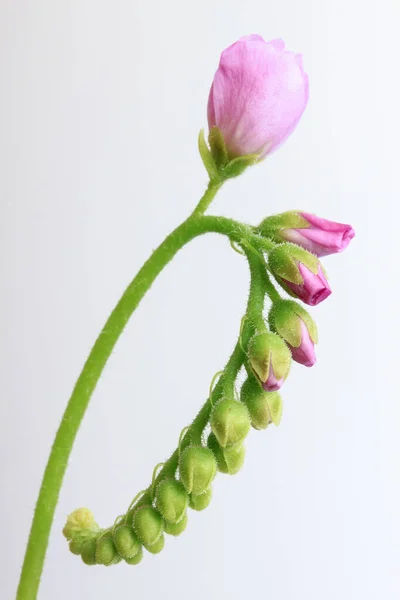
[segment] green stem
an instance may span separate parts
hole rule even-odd
[[[210,181],[206,190],[206,191],[200,200],[198,204],[194,210],[191,216],[194,217],[201,215],[203,215],[211,203],[215,196],[218,190],[219,190],[223,183],[222,181]]]
[[[218,189],[219,185],[211,183],[193,215],[172,232],[153,253],[137,274],[116,305],[94,345],[79,377],[65,411],[55,438],[44,474],[36,505],[17,593],[17,600],[34,600],[37,595],[52,523],[62,483],[75,438],[91,397],[105,365],[119,337],[133,312],[158,275],[184,245],[196,237],[208,232],[214,232],[226,235],[239,242],[249,236],[249,227],[223,217],[201,216]]]

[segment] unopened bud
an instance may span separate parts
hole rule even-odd
[[[188,496],[184,486],[181,482],[174,479],[165,479],[158,485],[156,495],[156,504],[157,508],[166,521],[172,523],[176,523],[180,521],[186,511],[188,504]]]
[[[239,444],[245,439],[250,429],[250,419],[245,405],[232,399],[224,398],[216,403],[211,410],[210,423],[213,431],[220,445],[225,448]]]
[[[172,523],[166,522],[165,525],[165,533],[175,536],[179,536],[186,528],[188,520],[187,514],[185,513],[181,520],[177,523]]]
[[[276,334],[266,331],[253,336],[248,345],[248,357],[251,368],[265,391],[276,391],[281,387],[288,375],[290,369],[291,359],[291,355],[290,351],[281,337]]]
[[[137,554],[141,548],[141,545],[139,540],[135,534],[132,528],[126,525],[122,525],[115,530],[114,536],[114,540],[118,553],[122,558],[127,559],[133,558]]]
[[[201,511],[207,508],[211,502],[212,494],[212,490],[210,487],[206,492],[200,495],[191,494],[189,498],[189,504],[190,508],[197,511]]]
[[[214,433],[210,433],[207,443],[208,447],[213,451],[217,462],[218,470],[223,473],[232,475],[237,473],[241,468],[244,462],[245,456],[245,449],[243,445],[238,444],[230,448],[222,448],[219,443]]]
[[[87,565],[96,565],[96,538],[93,538],[87,541],[86,541],[82,548],[81,557],[83,562]]]
[[[161,536],[162,535],[164,522],[160,514],[151,506],[141,506],[135,513],[133,517],[133,527],[137,536],[144,546],[150,546],[156,543]]]
[[[314,345],[318,340],[317,328],[314,321],[305,309],[296,302],[289,300],[280,300],[272,305],[268,318],[272,330],[279,334],[287,343],[291,351],[293,360],[308,367],[315,365],[316,359]]]
[[[210,486],[216,474],[217,469],[216,460],[212,452],[207,448],[200,446],[188,446],[181,454],[179,460],[179,468],[180,478],[188,493],[192,493],[198,495],[204,493]]]
[[[105,535],[98,539],[96,547],[96,554],[95,556],[96,560],[96,564],[101,564],[107,566],[111,565],[116,557],[117,553],[114,543],[111,537]]]

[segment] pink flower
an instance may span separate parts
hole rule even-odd
[[[309,213],[301,212],[297,214],[304,220],[304,227],[300,226],[296,228],[283,228],[276,232],[276,236],[299,245],[320,257],[343,251],[347,247],[351,240],[355,235],[353,228],[349,225],[334,222]]]
[[[227,147],[229,158],[250,154],[258,154],[261,159],[279,147],[294,130],[308,102],[308,78],[303,69],[301,55],[285,50],[283,40],[275,40],[266,43],[260,35],[250,35],[240,39],[223,52],[210,91],[208,103],[208,123],[210,128],[216,126],[221,130]]]
[[[300,345],[297,347],[292,346],[287,342],[292,354],[292,358],[297,362],[305,366],[310,367],[314,365],[316,361],[315,349],[314,348],[314,343],[311,338],[308,329],[306,325],[302,319],[300,319],[301,339]]]
[[[303,284],[297,284],[283,279],[285,285],[293,295],[297,297],[310,306],[315,306],[327,298],[332,292],[327,281],[320,264],[318,264],[318,272],[315,274],[299,261],[298,268],[303,280]]]

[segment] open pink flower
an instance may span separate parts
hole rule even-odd
[[[298,268],[303,280],[303,284],[297,284],[283,279],[285,285],[291,291],[293,295],[297,297],[310,306],[315,306],[327,298],[332,292],[330,287],[323,272],[320,264],[318,264],[318,272],[315,274],[302,263],[298,262]]]
[[[301,212],[297,214],[305,221],[304,227],[290,228],[283,228],[276,232],[276,236],[299,245],[320,257],[343,251],[348,245],[355,234],[354,230],[350,225],[338,223],[328,220],[306,212]]]
[[[215,126],[221,130],[227,147],[229,158],[250,154],[257,154],[262,158],[280,146],[293,131],[306,107],[308,100],[308,78],[303,69],[301,55],[286,50],[283,40],[274,40],[266,43],[260,35],[250,35],[240,39],[223,52],[210,91],[208,105],[208,121],[210,129]]]

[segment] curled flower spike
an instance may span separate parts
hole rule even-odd
[[[292,359],[306,366],[314,365],[317,328],[310,315],[295,302],[282,299],[270,276],[270,272],[284,290],[311,306],[317,305],[332,293],[318,257],[343,250],[355,233],[350,227],[322,219],[306,212],[290,212],[268,217],[257,227],[222,216],[205,216],[205,212],[225,181],[240,175],[251,165],[259,162],[280,146],[296,126],[308,102],[308,80],[300,56],[286,49],[282,40],[266,42],[257,34],[239,39],[223,52],[211,86],[208,104],[209,135],[207,142],[202,131],[198,137],[199,152],[209,177],[207,189],[189,217],[158,246],[127,287],[98,337],[78,379],[56,435],[37,502],[16,600],[34,600],[39,586],[51,524],[72,446],[82,418],[105,365],[128,320],[159,274],[181,248],[200,235],[215,233],[225,237],[239,253],[235,259],[247,261],[250,273],[249,295],[237,342],[224,368],[213,378],[207,399],[195,418],[180,434],[178,446],[168,459],[156,466],[148,486],[134,497],[126,512],[115,519],[110,527],[100,529],[89,509],[78,509],[69,515],[63,531],[71,553],[81,557],[83,564],[111,566],[123,561],[128,566],[138,565],[146,554],[158,555],[169,541],[186,531],[190,510],[203,511],[210,505],[216,473],[234,475],[244,466],[245,440],[251,429],[263,430],[281,422],[282,400],[278,391],[288,377]],[[266,298],[273,304],[268,317],[270,331],[264,320]],[[237,394],[243,366],[249,376]],[[193,384],[187,392],[192,397],[198,390]]]

